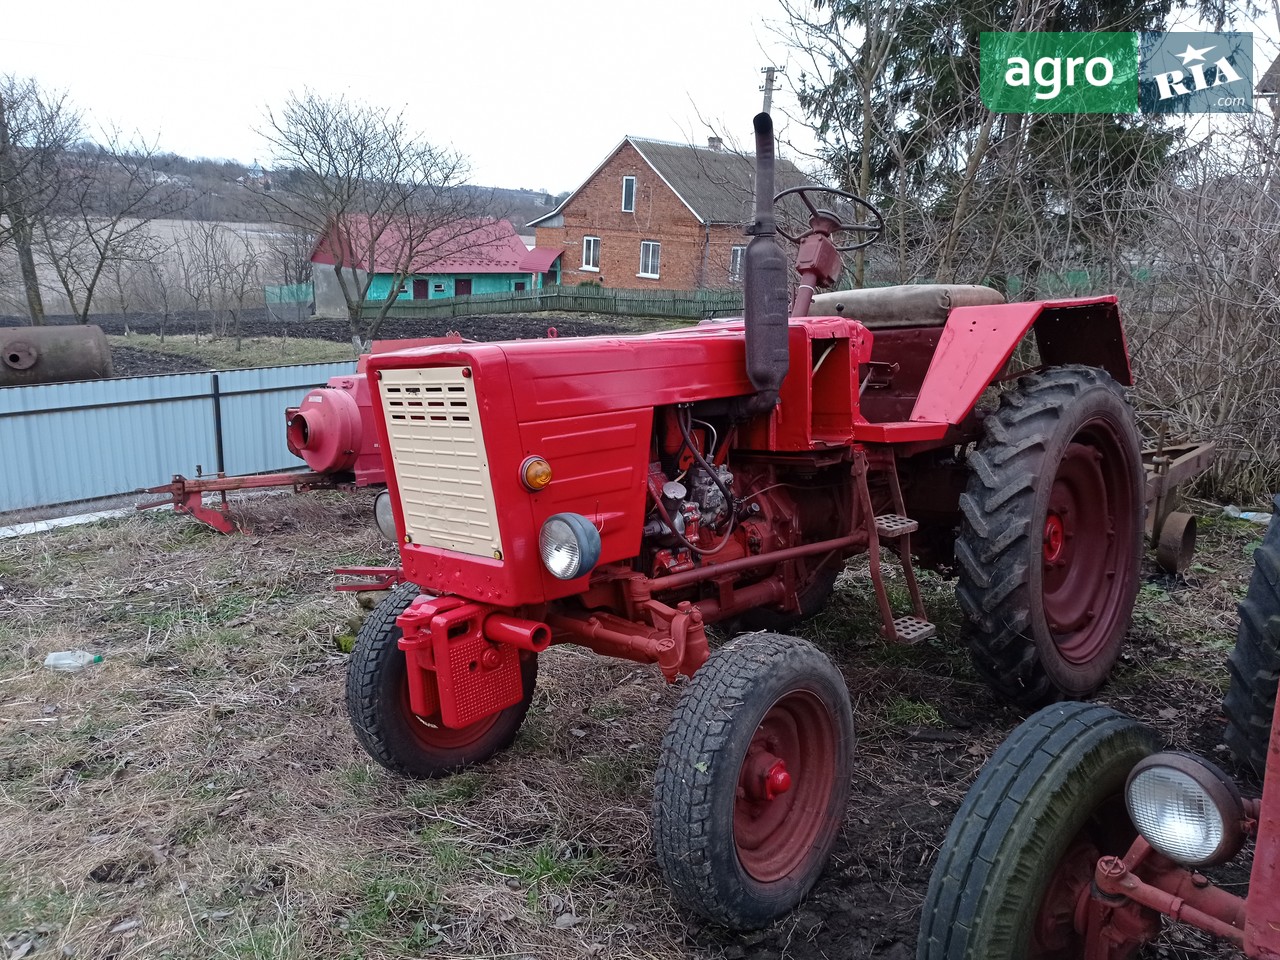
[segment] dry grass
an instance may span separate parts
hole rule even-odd
[[[829,610],[803,629],[834,656],[851,683],[860,731],[858,774],[846,829],[824,883],[801,910],[762,933],[736,937],[695,923],[670,899],[650,861],[648,809],[659,742],[678,694],[652,670],[561,647],[544,654],[534,704],[514,748],[481,768],[444,781],[417,783],[387,774],[356,747],[341,704],[346,662],[338,643],[359,621],[354,600],[328,589],[333,565],[385,562],[386,550],[368,522],[368,502],[335,497],[262,498],[238,508],[255,532],[226,538],[174,514],[151,514],[0,543],[0,941],[17,957],[28,944],[51,956],[72,947],[77,957],[685,957],[907,956],[932,856],[968,782],[1018,717],[986,694],[957,647],[950,582],[930,576],[925,587],[943,637],[912,649],[884,645],[875,635],[864,569],[854,562]],[[1186,581],[1153,578],[1142,596],[1136,641],[1106,698],[1158,723],[1180,742],[1194,741],[1216,702],[1247,563],[1244,548],[1259,528],[1225,520],[1210,525],[1200,570]],[[40,665],[47,651],[80,648],[102,653],[105,661],[78,674],[53,674]]]
[[[368,760],[351,737],[341,701],[345,661],[335,642],[359,620],[354,601],[328,590],[327,569],[338,563],[383,563],[387,552],[366,521],[368,504],[293,498],[258,501],[239,510],[258,533],[224,538],[175,515],[155,514],[0,544],[0,832],[6,847],[0,878],[0,936],[15,953],[27,941],[51,950],[74,946],[77,956],[312,957],[494,956],[521,949],[535,955],[678,956],[679,924],[647,863],[647,785],[672,695],[648,671],[566,650],[545,656],[538,695],[516,748],[481,772],[425,785],[395,778]],[[50,650],[80,648],[102,653],[105,661],[74,676],[49,672],[40,663]]]

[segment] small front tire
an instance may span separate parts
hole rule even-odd
[[[1136,835],[1125,808],[1123,790],[1133,765],[1159,748],[1158,736],[1149,727],[1104,706],[1068,701],[1046,707],[1021,724],[994,753],[967,794],[948,831],[930,880],[922,913],[917,952],[918,960],[1081,960],[1085,955],[1083,936],[1074,928],[1075,907],[1090,888],[1099,856],[1125,854]]]
[[[537,657],[531,653],[520,654],[524,697],[514,705],[461,729],[448,728],[437,718],[420,718],[410,710],[405,653],[397,647],[403,631],[395,622],[421,592],[415,583],[402,583],[384,599],[361,626],[349,664],[346,689],[348,710],[357,741],[374,759],[391,771],[419,779],[445,777],[467,766],[483,762],[512,743],[528,709],[536,685]]]
[[[839,671],[824,654],[803,640],[778,634],[745,633],[715,652],[686,688],[664,738],[655,786],[652,835],[660,869],[678,901],[714,921],[735,929],[756,929],[792,909],[814,884],[825,865],[843,821],[851,784],[854,725],[848,690]]]

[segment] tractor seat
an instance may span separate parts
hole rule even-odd
[[[809,311],[809,316],[842,316],[858,321],[870,329],[944,325],[951,309],[959,307],[1003,304],[1006,300],[1001,293],[991,287],[969,284],[909,284],[828,292],[814,296]]]

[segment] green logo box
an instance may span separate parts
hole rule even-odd
[[[983,103],[995,113],[1137,113],[1139,104],[1138,67],[1138,34],[1130,32],[1063,33],[985,33],[980,34],[980,93]]]

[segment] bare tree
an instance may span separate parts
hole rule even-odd
[[[1141,378],[1137,386],[1143,407],[1165,419],[1173,435],[1190,434],[1215,438],[1220,453],[1210,479],[1222,497],[1257,498],[1280,487],[1280,426],[1274,413],[1280,408],[1280,229],[1280,115],[1250,114],[1185,153],[1179,176],[1146,193],[1148,227],[1142,245],[1152,277],[1129,296],[1129,341]]]
[[[358,344],[374,337],[407,276],[431,260],[432,251],[448,243],[455,249],[466,244],[484,200],[476,192],[456,189],[464,184],[469,170],[463,156],[432,144],[410,128],[402,115],[343,98],[325,99],[311,93],[291,96],[279,111],[269,111],[263,135],[273,150],[272,191],[263,193],[263,200],[277,211],[278,218],[322,238],[334,262],[329,269],[345,304],[353,340]],[[374,272],[390,274],[390,283],[373,317],[367,317],[365,307]]]
[[[197,317],[203,308],[209,306],[213,301],[215,283],[212,264],[212,253],[209,249],[210,237],[201,221],[187,223],[175,243],[170,276],[182,300]]]
[[[148,227],[155,220],[179,213],[189,201],[184,190],[160,173],[153,164],[158,154],[152,145],[142,142],[126,143],[114,132],[106,137],[105,145],[88,147],[65,157],[60,167],[59,197],[38,224],[42,250],[80,323],[87,323],[95,295],[109,265],[115,262],[143,263],[157,255],[160,246]]]
[[[223,314],[222,336],[229,331],[236,341],[236,351],[242,347],[241,318],[246,306],[260,298],[261,289],[261,257],[251,240],[223,224],[202,224],[200,229],[206,233],[206,239],[200,248],[208,258],[208,273],[212,286],[211,305]]]
[[[15,249],[31,322],[38,325],[44,323],[44,307],[34,255],[35,239],[32,224],[40,221],[57,198],[59,164],[64,154],[80,137],[80,117],[64,95],[45,93],[34,81],[0,76],[0,248],[11,244]]]
[[[146,310],[160,314],[159,337],[161,344],[165,342],[167,328],[180,301],[181,289],[173,263],[176,258],[176,249],[173,256],[166,256],[141,264],[135,277],[136,297]]]
[[[310,259],[317,237],[303,226],[279,224],[276,230],[269,235],[264,256],[264,272],[271,282],[286,285],[304,284],[312,280],[313,265]]]

